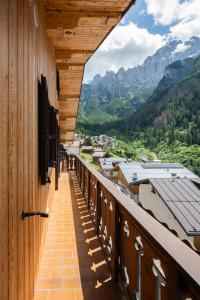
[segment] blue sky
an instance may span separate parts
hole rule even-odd
[[[159,48],[163,46],[171,40],[177,39],[182,41],[182,43],[176,51],[184,51],[184,42],[193,36],[200,36],[200,0],[137,0],[135,5],[130,8],[130,9],[120,23],[111,33],[89,61],[86,66],[85,70],[84,81],[87,82],[91,80],[97,74],[103,76],[106,72],[111,70],[115,72],[122,67],[126,69],[142,64],[147,57],[153,55]]]
[[[125,25],[130,22],[134,22],[139,28],[148,28],[148,31],[153,34],[159,33],[161,35],[169,33],[169,26],[163,26],[154,24],[154,20],[153,17],[145,12],[145,8],[146,6],[144,1],[142,0],[138,0],[140,1],[136,1],[136,3],[134,7],[128,11],[128,12],[122,21],[123,24]]]

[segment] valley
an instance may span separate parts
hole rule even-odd
[[[143,149],[150,155],[156,155],[161,161],[179,162],[183,164],[199,175],[200,173],[200,58],[200,38],[193,38],[187,43],[190,43],[190,53],[186,52],[173,57],[179,59],[171,62],[174,51],[174,42],[160,49],[151,57],[146,60],[143,65],[126,71],[120,69],[116,74],[113,72],[107,72],[105,77],[95,76],[94,80],[89,84],[83,86],[78,122],[78,131],[86,133],[105,134],[112,136],[116,136],[120,143],[120,147],[112,150],[113,154],[126,157],[133,159],[138,159],[138,149]],[[161,52],[163,58],[158,69],[158,60],[161,60]],[[137,85],[135,78],[137,73],[138,78]],[[129,77],[132,71],[132,82]],[[166,65],[170,60],[170,64]],[[171,52],[170,58],[168,57]]]

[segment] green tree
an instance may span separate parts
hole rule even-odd
[[[85,139],[85,145],[88,146],[92,146],[92,141],[91,137],[89,137]]]

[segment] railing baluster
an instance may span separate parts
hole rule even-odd
[[[154,299],[159,300],[161,300],[161,286],[165,286],[166,284],[166,278],[163,270],[161,266],[161,263],[159,259],[153,259],[153,265],[152,269],[154,274],[156,278],[156,298]]]
[[[137,252],[136,261],[136,290],[135,295],[137,300],[141,300],[141,259],[144,254],[144,250],[143,245],[141,240],[141,236],[137,236],[135,240],[135,248]]]

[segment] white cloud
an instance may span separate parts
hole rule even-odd
[[[119,25],[112,32],[98,50],[89,61],[86,66],[84,80],[85,82],[91,80],[97,74],[104,75],[107,70],[117,71],[120,67],[124,67],[126,69],[143,63],[147,56],[152,55],[158,48],[162,47],[167,40],[171,40],[178,39],[184,42],[174,51],[179,52],[186,50],[186,45],[183,43],[194,35],[200,37],[200,0],[145,0],[146,5],[145,10],[147,14],[152,16],[155,24],[161,26],[168,26],[169,30],[169,33],[163,36],[156,34],[151,34],[146,28],[139,28],[136,24],[132,23],[127,24],[126,16],[124,17]],[[144,8],[140,14],[145,15]]]
[[[158,0],[145,0],[147,13],[152,16],[156,25],[161,24],[159,25],[166,26],[166,25],[170,26],[170,32],[169,37],[175,39],[180,39],[184,41],[188,39],[193,36],[200,36],[200,0]]]
[[[164,40],[162,36],[158,34],[150,34],[147,29],[136,27],[138,26],[130,22],[129,24],[122,26],[120,25],[115,28],[101,46],[98,50],[89,61],[86,66],[84,80],[86,82],[90,80],[97,74],[104,75],[107,70],[117,71],[120,67],[124,67],[126,69],[141,64],[145,60],[147,56],[152,55],[156,50],[164,45]]]
[[[175,20],[176,20],[179,13],[178,11],[179,1],[177,0],[145,0],[147,12],[147,14],[152,15],[152,16],[154,19],[155,24],[168,25],[169,25]]]
[[[179,44],[178,44],[175,50],[172,54],[180,53],[183,52],[189,48],[190,48],[190,45],[186,45],[185,43],[181,43]]]
[[[170,27],[170,37],[173,39],[180,39],[183,41],[185,41],[194,36],[200,37],[200,18],[198,19],[186,22],[181,22],[174,26]]]

